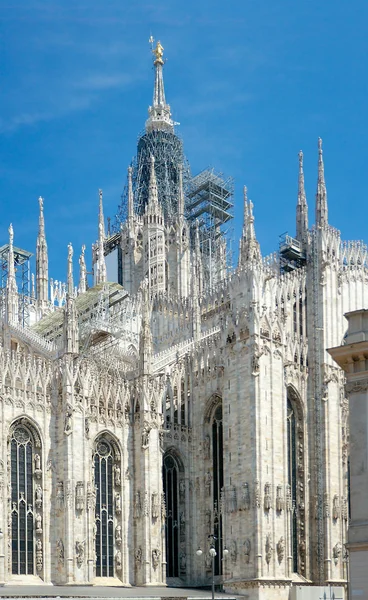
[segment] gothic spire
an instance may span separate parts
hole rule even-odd
[[[14,263],[14,251],[13,246],[14,234],[12,225],[11,223],[8,230],[9,234],[8,265],[8,273],[6,287],[6,302],[7,318],[8,322],[17,322],[18,318],[18,291],[16,281]]]
[[[149,291],[148,279],[146,277],[142,282],[140,287],[141,299],[141,321],[139,350],[140,354],[140,371],[142,375],[147,375],[151,374],[152,368],[152,344],[151,319],[152,306]]]
[[[69,243],[68,248],[67,271],[67,289],[66,300],[64,310],[64,350],[66,353],[77,354],[79,349],[79,330],[76,305],[75,304],[73,274],[73,251],[72,244]]]
[[[38,306],[41,311],[45,308],[45,305],[48,301],[48,252],[45,234],[45,228],[43,208],[43,199],[40,195],[39,200],[39,227],[36,248],[36,290]]]
[[[298,195],[296,217],[296,237],[300,242],[304,240],[308,229],[308,209],[306,197],[304,181],[303,158],[303,153],[301,150],[298,155],[299,159],[299,165],[298,188]]]
[[[261,255],[259,243],[256,238],[254,223],[253,209],[253,205],[252,201],[248,201],[247,192],[247,188],[244,186],[244,221],[242,238],[240,244],[239,266],[244,266],[248,260],[257,261],[261,261]]]
[[[166,103],[163,76],[163,67],[164,63],[163,54],[164,49],[159,40],[152,51],[154,56],[155,77],[153,99],[153,105],[148,108],[149,117],[146,122],[146,132],[161,130],[170,132],[174,132],[174,124],[171,118],[170,106]]]
[[[155,215],[162,212],[158,200],[158,192],[156,175],[155,170],[155,159],[153,155],[151,155],[150,160],[150,176],[148,194],[148,202],[146,208],[146,212]]]
[[[98,284],[105,283],[107,279],[106,267],[104,251],[105,231],[104,225],[103,202],[103,194],[101,188],[99,191],[99,205],[98,234],[98,247],[97,249],[98,253],[96,269],[97,269],[96,276],[96,285]]]
[[[318,179],[317,183],[316,204],[316,226],[320,227],[328,224],[327,192],[326,187],[324,173],[323,151],[322,148],[322,140],[320,137],[318,140],[318,151],[319,155],[318,160]]]
[[[82,294],[86,292],[87,286],[87,275],[85,259],[85,252],[86,246],[82,245],[81,253],[79,259],[80,272],[79,281],[79,287],[78,285],[79,294]]]

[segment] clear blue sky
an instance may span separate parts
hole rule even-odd
[[[304,150],[307,197],[313,222],[317,167],[317,137],[323,138],[330,223],[342,231],[343,239],[368,239],[366,212],[366,172],[368,132],[367,100],[368,4],[365,0],[352,2],[325,0],[229,0],[133,2],[118,0],[0,0],[1,93],[0,98],[0,160],[1,206],[0,243],[7,242],[7,225],[14,223],[15,244],[34,252],[37,232],[38,195],[44,196],[51,277],[65,280],[67,244],[72,241],[77,259],[82,242],[89,248],[97,236],[98,187],[104,189],[105,215],[115,215],[131,158],[135,153],[137,136],[143,128],[152,96],[153,72],[148,38],[151,34],[163,44],[167,61],[165,68],[166,95],[172,109],[193,174],[210,165],[235,178],[235,236],[237,245],[242,223],[242,188],[245,183],[255,207],[256,231],[264,255],[278,248],[278,236],[286,230],[294,234],[297,185],[298,151]]]

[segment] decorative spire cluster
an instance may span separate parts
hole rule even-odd
[[[328,224],[327,192],[324,174],[324,164],[323,159],[322,140],[320,137],[318,140],[318,179],[317,183],[316,204],[316,227],[322,227]]]
[[[164,62],[163,55],[164,49],[159,40],[152,51],[154,56],[155,77],[153,99],[153,105],[148,108],[149,117],[146,122],[146,130],[147,132],[160,130],[170,132],[174,132],[174,123],[171,117],[171,113],[170,106],[166,103],[163,76],[163,68]]]
[[[246,185],[244,188],[244,217],[242,238],[240,243],[239,266],[244,266],[249,261],[261,261],[261,253],[259,243],[256,238],[254,223],[253,209],[253,205],[252,201],[248,201]]]
[[[36,291],[37,303],[41,316],[48,305],[48,252],[45,231],[45,226],[43,208],[43,199],[40,195],[39,200],[39,227],[36,245]]]
[[[308,229],[308,208],[305,190],[304,178],[303,161],[303,153],[301,150],[298,155],[299,159],[299,165],[298,188],[298,195],[296,217],[296,238],[301,242],[305,240]]]
[[[148,201],[146,207],[146,215],[155,216],[159,216],[162,220],[162,209],[159,203],[158,198],[158,192],[156,175],[155,170],[155,159],[153,155],[151,155],[150,160],[150,176],[148,194]]]
[[[85,252],[86,246],[82,244],[81,253],[79,259],[80,273],[78,290],[80,295],[86,292],[87,288],[87,272],[85,260]]]

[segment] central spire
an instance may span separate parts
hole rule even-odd
[[[164,62],[163,55],[164,49],[159,40],[157,42],[156,46],[152,51],[155,58],[154,60],[155,76],[153,99],[153,105],[148,108],[149,117],[146,122],[146,130],[147,132],[160,130],[170,132],[174,132],[174,123],[171,116],[170,106],[166,103],[163,76],[163,68]],[[154,42],[151,37],[151,42]]]

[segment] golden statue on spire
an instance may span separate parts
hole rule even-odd
[[[152,51],[156,58],[154,62],[154,64],[159,64],[163,65],[164,64],[163,55],[164,49],[159,40],[158,39],[156,46]]]

